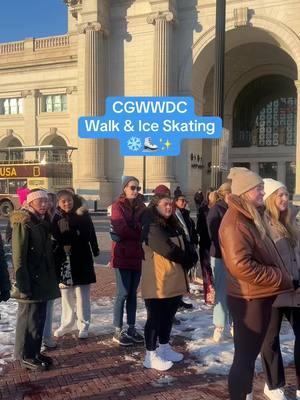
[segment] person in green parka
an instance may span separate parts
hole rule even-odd
[[[35,370],[47,370],[52,363],[52,359],[41,354],[42,335],[45,322],[47,301],[60,296],[55,270],[52,248],[50,225],[47,214],[48,200],[47,191],[39,189],[34,189],[28,194],[26,203],[21,210],[13,212],[10,218],[12,229],[12,257],[16,281],[11,295],[18,300],[18,308],[15,343],[15,359],[19,359],[24,368]]]
[[[5,256],[2,238],[0,234],[0,302],[4,301],[5,302],[9,300],[10,296],[10,291],[11,287],[8,269],[7,262]]]

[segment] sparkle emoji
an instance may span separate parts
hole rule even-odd
[[[170,143],[168,139],[164,144],[166,146],[167,150],[168,150],[171,145],[171,141]]]

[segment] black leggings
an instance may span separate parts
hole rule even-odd
[[[161,299],[145,299],[145,304],[147,312],[147,319],[144,330],[145,338],[146,349],[149,351],[155,351],[158,337],[160,344],[165,344],[169,342],[173,319],[176,313],[181,296],[177,296],[177,297]]]
[[[266,378],[268,385],[271,390],[285,386],[285,380],[284,367],[280,347],[280,342],[279,337],[281,325],[284,315],[290,323],[293,329],[295,337],[294,354],[294,358],[296,370],[297,384],[297,390],[300,390],[300,308],[285,307],[279,308],[273,307],[272,310],[271,320],[269,326],[262,348],[261,353],[262,362]]]
[[[274,300],[274,296],[266,298],[249,300],[227,296],[229,310],[232,316],[234,329],[234,356],[233,363],[230,370],[228,380],[230,400],[245,400],[247,395],[252,392],[252,386],[256,359],[261,349],[267,331],[271,316],[272,308],[272,304]]]

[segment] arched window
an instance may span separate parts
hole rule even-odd
[[[239,95],[235,103],[233,119],[233,147],[246,147],[254,145],[259,146],[272,146],[283,145],[292,146],[296,144],[296,89],[292,80],[283,76],[275,75],[258,78],[247,85]]]
[[[296,97],[283,97],[271,101],[260,109],[256,118],[256,127],[258,135],[257,142],[257,146],[277,146],[278,144],[289,145],[296,145]]]

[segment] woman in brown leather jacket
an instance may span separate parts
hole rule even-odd
[[[232,194],[228,199],[228,209],[222,221],[219,232],[221,249],[225,265],[227,269],[227,298],[229,310],[233,318],[234,334],[234,343],[235,353],[228,380],[230,397],[231,400],[252,400],[252,384],[256,359],[259,353],[267,331],[271,316],[272,304],[277,295],[292,290],[293,286],[291,278],[273,242],[267,233],[260,210],[263,205],[264,187],[263,180],[255,173],[245,168],[232,168],[228,177],[232,182]]]
[[[294,291],[277,296],[272,308],[271,319],[261,352],[261,357],[266,379],[266,384],[264,390],[264,394],[270,399],[287,400],[284,393],[283,388],[285,384],[285,378],[283,362],[280,349],[279,335],[282,321],[284,316],[290,323],[295,335],[294,359],[296,371],[297,383],[296,399],[300,400],[300,292],[299,281],[300,277],[299,230],[296,226],[289,204],[289,194],[284,184],[269,178],[264,180],[265,188],[265,194],[264,199],[266,208],[264,217],[269,233],[273,240],[285,264],[293,279]]]

